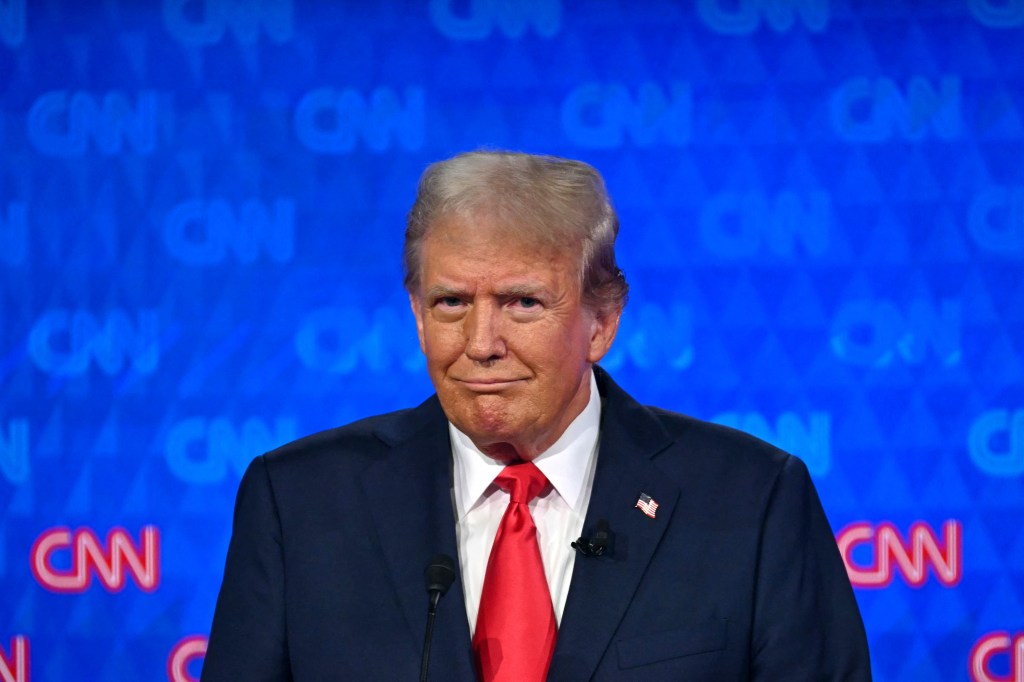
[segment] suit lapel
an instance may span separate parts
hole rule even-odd
[[[673,441],[647,409],[636,403],[601,371],[596,369],[604,400],[600,448],[590,504],[585,524],[585,532],[593,532],[599,519],[607,519],[614,538],[613,555],[608,558],[577,557],[549,676],[550,681],[589,679],[607,650],[674,511],[679,494],[679,488],[666,478],[650,460]],[[650,518],[635,506],[641,493],[649,494],[659,505],[654,519]]]
[[[392,448],[363,472],[362,483],[367,505],[371,507],[385,565],[393,580],[399,603],[410,633],[410,644],[418,654],[422,648],[428,598],[425,588],[424,570],[434,555],[444,553],[455,559],[456,580],[438,607],[431,653],[430,678],[440,680],[474,680],[469,630],[458,567],[458,554],[451,498],[451,454],[446,420],[435,397],[412,412],[399,428],[376,434]]]

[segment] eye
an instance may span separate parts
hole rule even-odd
[[[448,308],[452,308],[457,307],[461,304],[461,300],[457,297],[453,296],[444,296],[439,298],[435,302],[435,304],[441,307]]]
[[[528,309],[540,306],[540,302],[538,299],[531,297],[521,297],[517,300],[520,307]]]

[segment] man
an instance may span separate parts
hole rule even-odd
[[[866,639],[852,589],[812,483],[802,462],[746,434],[638,404],[596,366],[612,344],[628,289],[613,255],[618,225],[598,172],[581,162],[520,154],[477,151],[431,166],[425,173],[408,220],[404,261],[411,305],[436,395],[417,408],[379,416],[306,438],[254,460],[240,485],[232,540],[204,667],[203,680],[414,679],[419,669],[427,602],[422,571],[436,553],[458,556],[455,582],[438,610],[430,667],[432,679],[669,680],[870,680]]]

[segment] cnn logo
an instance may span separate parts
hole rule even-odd
[[[201,662],[206,653],[208,641],[206,636],[194,635],[185,638],[178,642],[172,650],[167,660],[167,675],[169,682],[198,682],[199,678],[198,674],[193,675],[192,668],[201,667]]]
[[[969,671],[972,682],[1024,682],[1024,632],[1018,632],[1013,637],[1006,631],[990,632],[978,640],[972,648],[969,658]],[[1007,669],[1007,674],[996,673],[992,668]],[[997,663],[993,667],[993,659]]]
[[[5,652],[2,646],[0,646],[0,682],[29,682],[29,639],[20,635],[12,638],[10,645],[10,653]]]
[[[73,531],[65,527],[52,528],[42,533],[34,543],[30,553],[32,571],[38,583],[49,590],[58,593],[81,593],[90,589],[94,577],[110,592],[120,591],[126,586],[128,574],[143,592],[152,592],[159,587],[160,536],[157,527],[147,526],[142,529],[139,542],[135,543],[130,534],[123,527],[109,530],[105,544],[90,527]]]
[[[853,523],[841,530],[836,539],[851,582],[857,588],[885,588],[892,582],[894,575],[899,574],[909,586],[917,588],[925,584],[929,566],[942,586],[951,587],[959,583],[962,575],[962,527],[959,521],[951,520],[943,523],[943,542],[939,540],[935,531],[928,525],[920,522],[912,524],[908,539],[904,539],[893,524],[886,522],[876,525],[866,522]],[[871,555],[871,563],[862,563],[855,560],[854,553],[860,546]]]

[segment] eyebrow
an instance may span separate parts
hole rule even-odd
[[[423,299],[432,301],[447,297],[465,298],[467,294],[465,290],[460,288],[442,285],[435,285],[426,290],[423,295]]]
[[[547,294],[549,290],[541,283],[522,283],[508,286],[497,291],[496,295],[503,298],[526,297],[534,297]],[[458,287],[443,285],[436,285],[431,287],[424,292],[424,299],[433,300],[449,296],[463,298],[469,295],[467,290]]]
[[[528,283],[526,284],[520,284],[501,289],[497,293],[499,296],[507,298],[518,297],[535,297],[549,292],[546,287],[540,284],[534,284]]]

